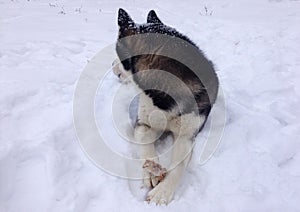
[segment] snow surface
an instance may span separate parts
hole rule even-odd
[[[134,0],[116,1],[51,0],[45,1],[0,0],[0,161],[0,212],[83,211],[209,211],[215,212],[256,211],[300,211],[300,144],[299,140],[300,116],[300,0],[243,0],[165,1],[138,1]],[[90,59],[105,46],[114,42],[117,35],[116,15],[118,7],[124,7],[137,22],[144,22],[149,10],[155,9],[162,21],[188,35],[207,55],[216,65],[225,95],[227,116],[226,126],[222,141],[215,155],[203,167],[197,164],[200,145],[196,145],[195,153],[186,174],[173,202],[166,207],[162,206],[149,205],[130,191],[128,181],[114,177],[100,170],[90,162],[80,148],[73,125],[72,110],[72,100],[76,83],[82,70]],[[110,83],[117,87],[117,79],[112,77]]]

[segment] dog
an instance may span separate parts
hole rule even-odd
[[[191,157],[194,139],[203,127],[206,121],[217,96],[219,83],[213,63],[207,59],[203,52],[186,36],[178,32],[177,30],[166,25],[160,20],[153,9],[148,14],[146,24],[138,24],[133,21],[126,11],[120,8],[118,12],[118,20],[119,32],[116,46],[116,50],[119,60],[113,63],[113,68],[114,72],[122,82],[130,79],[141,92],[139,96],[137,120],[134,129],[134,140],[141,145],[140,157],[148,163],[152,162],[160,167],[154,143],[164,132],[170,133],[174,139],[174,143],[172,149],[172,157],[170,167],[166,173],[159,180],[143,166],[143,182],[146,187],[150,188],[146,200],[151,203],[155,203],[160,205],[170,203],[179,184],[185,169]],[[166,50],[181,57],[185,60],[192,63],[194,68],[193,70],[189,67],[178,60],[162,54],[160,54]],[[193,50],[190,51],[186,46],[191,46]],[[160,37],[166,36],[167,41]],[[144,49],[146,53],[140,54]],[[150,35],[155,35],[149,39]],[[139,38],[139,36],[144,36],[144,38]]]

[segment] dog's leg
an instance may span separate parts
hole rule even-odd
[[[177,137],[173,148],[172,161],[171,167],[174,167],[167,175],[164,180],[160,183],[148,193],[147,200],[154,203],[159,204],[168,204],[172,200],[174,193],[180,182],[180,180],[189,161],[191,157],[192,145],[193,140],[187,136],[181,136]]]
[[[161,182],[153,189],[148,193],[147,199],[149,202],[153,202],[157,204],[168,204],[172,200],[174,193],[180,182],[180,180],[191,157],[193,144],[193,141],[199,130],[201,126],[205,123],[206,117],[204,116],[198,116],[194,114],[186,114],[188,115],[181,116],[176,119],[173,119],[173,122],[170,123],[170,129],[173,134],[174,138],[174,142],[172,154],[172,159],[169,171],[163,181]]]
[[[139,125],[135,127],[135,133],[134,131],[135,141],[139,143],[140,147],[140,157],[143,159],[148,160],[152,160],[156,162],[158,162],[158,160],[156,152],[154,145],[155,140],[157,139],[158,133],[150,127],[146,125],[142,124],[139,124]],[[143,177],[144,185],[149,188],[153,186],[156,186],[157,183],[155,178],[151,177],[150,178],[150,173],[145,169],[143,169]]]

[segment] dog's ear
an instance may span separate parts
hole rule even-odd
[[[118,12],[118,23],[119,27],[124,28],[132,27],[136,25],[135,24],[126,11],[121,8],[120,8]]]
[[[162,23],[160,19],[158,18],[154,10],[151,10],[148,14],[147,19],[147,23]]]

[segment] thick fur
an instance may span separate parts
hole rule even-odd
[[[196,47],[196,46],[191,40],[174,29],[165,25],[157,16],[155,12],[151,10],[148,15],[146,24],[137,25],[123,9],[119,9],[118,19],[119,31],[119,35],[116,50],[123,67],[118,65],[114,67],[114,72],[121,80],[125,80],[129,74],[132,74],[132,81],[142,92],[139,98],[138,118],[134,133],[136,141],[141,144],[141,158],[158,161],[153,141],[157,140],[161,131],[167,131],[172,133],[175,142],[173,147],[172,160],[170,167],[174,167],[167,174],[164,180],[157,185],[152,180],[148,173],[144,171],[144,184],[149,187],[154,186],[149,192],[147,196],[147,201],[159,204],[167,204],[171,201],[185,169],[191,156],[192,142],[206,121],[217,95],[218,85],[218,79],[215,73],[213,65],[205,56],[197,46],[197,54],[190,55],[177,43],[172,46],[172,51],[176,51],[183,55],[199,62],[197,71],[204,73],[209,73],[209,84],[212,95],[209,96],[207,91],[202,82],[193,71],[180,62],[168,57],[155,54],[147,54],[135,56],[130,55],[137,49],[158,48],[169,48],[162,46],[155,47],[151,44],[137,40],[129,41],[120,41],[125,37],[138,34],[153,33],[163,34],[177,37]],[[159,73],[153,70],[163,70],[175,76],[183,82],[185,87],[188,87],[193,96],[196,101],[196,109],[192,104],[184,88],[180,85],[172,83],[165,77],[161,77]],[[176,96],[176,101],[172,98]]]

